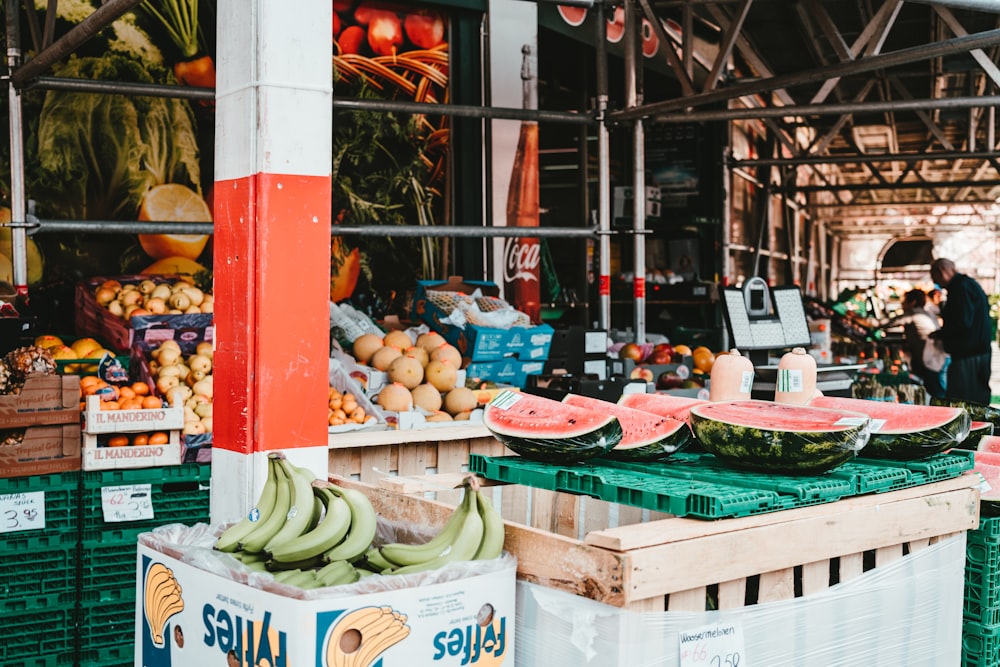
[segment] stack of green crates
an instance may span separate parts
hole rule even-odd
[[[79,665],[89,667],[131,667],[134,663],[136,568],[138,535],[164,525],[179,523],[187,525],[209,521],[209,495],[210,465],[188,464],[154,468],[82,472],[80,504],[80,522],[81,526],[79,596],[80,606]],[[149,484],[153,518],[136,521],[105,522],[102,500],[102,487]]]
[[[1000,517],[983,517],[979,529],[968,532],[966,560],[962,654],[964,667],[1000,667]]]
[[[76,606],[79,566],[78,529],[78,472],[63,473],[21,478],[0,478],[0,496],[6,497],[0,533],[0,665],[7,667],[63,667],[74,664],[76,656]],[[32,503],[19,513],[15,501],[17,494],[44,493],[44,527],[39,509]],[[40,526],[29,529],[25,526]]]

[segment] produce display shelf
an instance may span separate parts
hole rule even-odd
[[[149,468],[100,470],[82,472],[82,493],[80,505],[83,547],[93,543],[130,543],[133,559],[136,538],[139,534],[160,526],[175,523],[191,524],[210,521],[210,489],[211,465],[184,464]],[[139,485],[149,484],[153,518],[148,519],[105,522],[102,487]]]
[[[963,452],[939,454],[924,460],[905,462],[859,459],[822,475],[810,476],[775,475],[738,471],[721,464],[713,455],[680,453],[662,462],[636,464],[599,460],[580,465],[566,466],[536,462],[517,456],[498,456],[470,455],[469,470],[492,480],[544,489],[585,495],[607,501],[685,517],[708,519],[739,517],[836,501],[845,497],[881,491],[897,490],[957,476],[972,468],[972,457]]]

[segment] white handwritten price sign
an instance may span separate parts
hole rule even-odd
[[[703,626],[679,633],[680,667],[749,667],[744,646],[742,626],[739,621],[728,621]]]
[[[30,492],[0,495],[0,534],[20,531],[44,529],[46,524],[45,511],[45,492]]]
[[[127,485],[102,487],[102,509],[105,523],[137,521],[154,518],[154,510],[152,505],[150,484],[138,484],[134,485]]]

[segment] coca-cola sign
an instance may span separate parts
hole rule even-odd
[[[540,245],[537,239],[519,238],[508,238],[505,242],[503,257],[503,278],[505,283],[509,284],[518,280],[539,281],[540,253]]]

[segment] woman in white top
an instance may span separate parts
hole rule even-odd
[[[926,295],[921,289],[912,289],[905,294],[903,300],[903,313],[889,321],[885,327],[903,326],[904,340],[903,347],[909,358],[911,372],[921,378],[928,393],[934,397],[944,397],[944,391],[941,381],[941,368],[933,370],[926,366],[924,360],[924,351],[930,334],[939,328],[938,318],[926,311]]]

